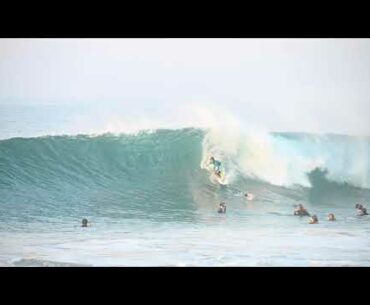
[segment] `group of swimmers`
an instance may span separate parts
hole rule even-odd
[[[297,216],[310,216],[309,223],[310,224],[317,224],[318,222],[318,218],[315,214],[311,216],[309,212],[306,210],[302,204],[298,204],[298,205],[294,211],[294,215]],[[356,204],[355,208],[357,209],[357,215],[360,216],[368,215],[367,210],[364,206],[360,204]],[[226,213],[226,204],[225,202],[221,202],[218,209],[218,213]],[[82,223],[81,227],[86,227],[91,226],[91,225],[85,217],[83,220],[82,218]],[[333,213],[329,213],[327,217],[328,222],[329,221],[335,221],[336,219],[334,214]],[[247,199],[249,195],[250,196],[247,192],[244,195]]]
[[[298,205],[294,211],[294,215],[297,216],[310,216],[309,223],[310,224],[317,224],[318,222],[318,218],[316,215],[312,215],[312,217],[310,214],[304,207],[302,204],[298,204]],[[333,213],[329,213],[327,217],[327,220],[331,221],[335,221],[336,219],[334,214]]]
[[[309,224],[316,224],[318,223],[318,219],[317,215],[312,215],[306,210],[302,204],[298,204],[298,205],[294,211],[294,215],[297,216],[309,216]],[[357,215],[360,216],[368,215],[367,210],[364,206],[360,204],[356,204],[355,208],[357,209]],[[218,213],[226,213],[226,204],[225,202],[221,202],[218,209]],[[329,221],[335,221],[336,219],[334,214],[333,213],[329,213],[327,217],[328,222]],[[244,196],[245,196],[247,199],[249,194],[247,192]]]
[[[302,204],[298,204],[298,205],[294,211],[294,215],[297,216],[310,216],[309,223],[310,224],[317,224],[318,222],[318,218],[315,214],[311,216],[309,212],[304,207]],[[360,216],[368,215],[367,210],[364,206],[360,204],[356,204],[355,208],[357,209],[357,215]],[[217,213],[226,213],[226,204],[225,202],[221,202],[218,209]],[[85,217],[83,220],[82,218],[82,223],[81,227],[86,227],[91,226],[91,225]],[[329,213],[327,217],[328,222],[329,221],[335,221],[336,219],[334,214],[333,213]],[[250,194],[245,192],[244,197],[249,198],[247,197],[251,195]]]
[[[318,218],[316,215],[312,215],[312,217],[309,212],[304,208],[302,204],[299,204],[295,210],[294,211],[294,215],[299,216],[310,216],[309,223],[310,224],[317,224],[318,222]],[[356,204],[355,207],[357,210],[357,215],[360,216],[368,215],[366,208],[362,205],[360,204]],[[335,221],[336,219],[334,214],[333,213],[329,213],[327,217],[327,220],[330,221]]]
[[[316,215],[312,215],[306,210],[302,204],[298,204],[298,205],[294,211],[294,215],[299,216],[310,216],[309,224],[318,224],[318,218]],[[221,161],[216,160],[212,155],[209,160],[209,164],[214,166],[213,167],[214,172],[217,176],[221,177]],[[357,209],[357,215],[361,216],[368,215],[366,208],[360,204],[356,204],[355,208]],[[219,213],[226,213],[226,202],[221,202],[217,211]],[[86,218],[82,219],[82,223],[81,227],[87,227],[91,225]],[[329,213],[326,220],[332,221],[336,220],[334,213]],[[244,197],[251,200],[253,199],[253,195],[249,193],[244,193]]]
[[[309,212],[304,208],[302,204],[298,204],[297,208],[294,211],[294,215],[299,216],[310,216],[309,223],[310,224],[317,224],[318,222],[318,218],[316,215],[312,215],[312,217]],[[327,220],[330,221],[335,221],[336,219],[334,214],[333,213],[329,213],[327,217]]]
[[[294,215],[299,216],[308,216],[310,217],[309,222],[309,224],[316,224],[318,223],[318,219],[317,215],[310,215],[310,213],[306,210],[302,204],[298,204],[298,205],[294,211]],[[209,165],[212,165],[213,167],[214,172],[217,176],[221,177],[221,162],[217,160],[212,156],[211,156],[209,160]],[[355,208],[357,209],[357,215],[360,216],[368,215],[366,208],[362,205],[360,204],[356,204]],[[218,213],[226,213],[226,204],[225,202],[221,202],[218,209]],[[334,214],[330,212],[327,216],[327,220],[330,221],[335,221],[336,219]],[[252,200],[253,198],[252,194],[246,193],[245,192],[244,197],[247,199]]]

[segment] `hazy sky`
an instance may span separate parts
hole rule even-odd
[[[365,39],[0,39],[0,104],[18,103],[31,104],[87,103],[91,107],[102,107],[111,101],[131,111],[136,110],[149,118],[154,111],[168,117],[186,104],[213,105],[231,113],[243,121],[275,130],[349,133],[354,134],[370,134],[369,116],[370,112],[370,39]],[[222,120],[222,110],[217,119]]]

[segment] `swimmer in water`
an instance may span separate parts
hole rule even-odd
[[[334,214],[333,213],[329,213],[328,215],[328,219],[327,217],[328,221],[335,221],[336,219]]]
[[[310,217],[309,224],[317,224],[318,223],[318,219],[316,215],[313,215]]]
[[[250,201],[254,200],[255,196],[254,194],[246,192],[244,195],[243,195],[246,200]]]
[[[91,225],[89,224],[87,219],[85,217],[83,220],[82,218],[82,223],[81,227],[87,227]]]
[[[246,192],[244,195],[245,198],[248,199],[252,200],[253,199],[255,195],[251,193]]]
[[[299,216],[310,216],[310,215],[306,209],[304,208],[302,204],[298,204],[298,206],[294,211],[294,215]]]
[[[221,202],[219,206],[218,213],[226,213],[226,204],[225,202]]]
[[[363,205],[359,204],[356,204],[355,208],[357,209],[357,215],[360,216],[368,215],[367,210],[364,206],[363,208]]]

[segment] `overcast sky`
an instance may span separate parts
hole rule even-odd
[[[0,104],[18,103],[27,104],[58,104],[83,102],[93,107],[106,105],[110,101],[132,110],[136,110],[150,118],[153,112],[161,112],[164,118],[189,103],[211,105],[232,113],[242,121],[251,122],[271,130],[329,132],[370,135],[370,39],[364,39],[0,39]],[[222,112],[218,118],[222,121]]]

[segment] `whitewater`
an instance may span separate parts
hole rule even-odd
[[[369,216],[357,217],[354,205],[359,202],[370,208],[370,138],[345,135],[284,132],[271,132],[244,128],[227,118],[228,126],[157,128],[137,128],[134,132],[100,131],[91,133],[74,131],[65,132],[55,129],[63,123],[55,119],[44,118],[36,122],[11,123],[12,112],[3,111],[2,130],[0,145],[0,266],[370,266]],[[216,184],[204,166],[211,155],[222,162],[227,176],[227,185]],[[300,203],[319,217],[319,225],[309,225],[307,218],[293,216],[294,206]],[[223,215],[216,212],[220,201],[227,202],[227,213]],[[92,225],[88,228],[80,228],[81,218],[88,218]],[[337,221],[332,223],[326,220],[327,213],[335,213]],[[249,202],[242,196],[246,192],[254,193],[255,199]],[[20,122],[19,117],[13,116],[13,122]],[[26,123],[34,130],[23,128]]]

